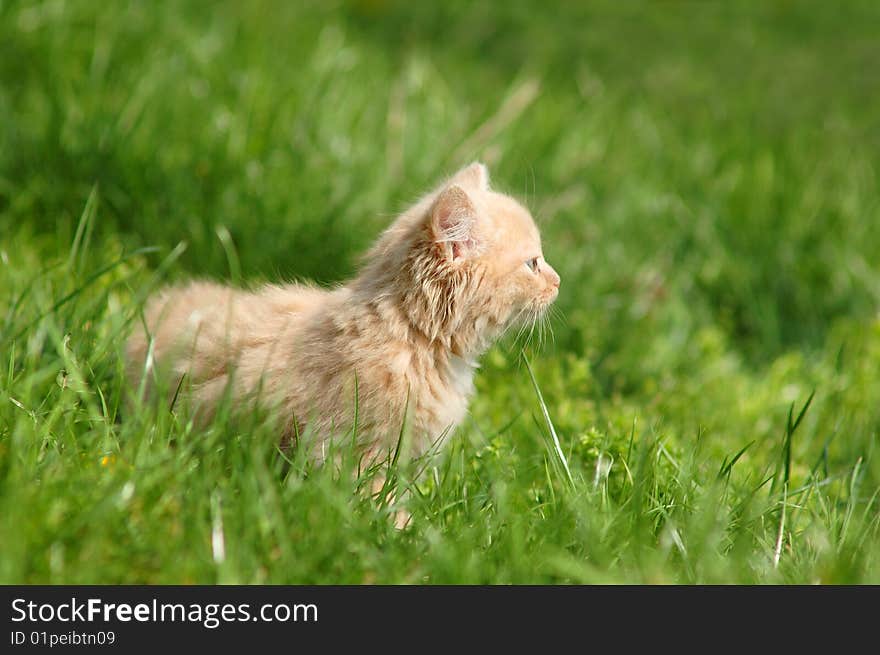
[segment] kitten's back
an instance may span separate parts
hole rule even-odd
[[[196,387],[224,387],[231,368],[246,350],[252,355],[263,352],[267,361],[285,350],[278,345],[293,335],[311,313],[318,308],[328,292],[313,287],[301,285],[267,286],[253,292],[198,280],[184,286],[166,288],[149,300],[144,309],[145,331],[142,327],[135,330],[127,345],[128,375],[136,389],[145,373],[148,381],[152,376],[151,368],[155,366],[166,372],[172,372],[177,380],[185,374]],[[240,381],[244,387],[251,387],[258,381],[245,378]]]

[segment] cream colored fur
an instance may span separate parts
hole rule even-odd
[[[357,388],[358,438],[368,452],[379,454],[395,445],[406,415],[408,453],[416,456],[447,435],[465,417],[478,358],[510,323],[535,318],[556,298],[560,278],[543,259],[538,231],[528,211],[510,197],[490,190],[486,167],[474,162],[408,209],[387,229],[367,255],[357,277],[332,291],[299,284],[270,286],[251,292],[203,281],[163,290],[144,307],[148,333],[138,329],[127,344],[128,368],[135,389],[143,377],[165,376],[167,388],[174,389],[182,375],[201,419],[209,418],[227,388],[236,403],[262,402],[280,413],[283,440],[289,444],[300,434],[314,454],[321,459],[327,439],[351,434]]]

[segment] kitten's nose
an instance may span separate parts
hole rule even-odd
[[[553,268],[549,264],[545,262],[544,269],[546,270],[551,285],[558,289],[560,285],[560,277]]]

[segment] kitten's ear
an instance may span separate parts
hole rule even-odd
[[[477,215],[476,208],[465,190],[455,183],[445,189],[440,193],[431,209],[430,218],[432,232],[435,243],[441,246],[446,257],[451,261],[457,261],[467,258],[476,252],[478,244],[475,234]]]
[[[464,187],[486,192],[489,188],[489,175],[487,167],[483,164],[479,162],[473,162],[457,172],[450,180],[450,184],[458,184]]]

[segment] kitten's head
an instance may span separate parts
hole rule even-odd
[[[366,273],[390,283],[411,322],[431,340],[441,339],[466,355],[485,348],[498,333],[513,322],[536,320],[557,297],[560,277],[544,258],[538,230],[529,212],[513,198],[490,189],[488,171],[482,163],[473,163],[460,171],[399,218],[373,249]]]

